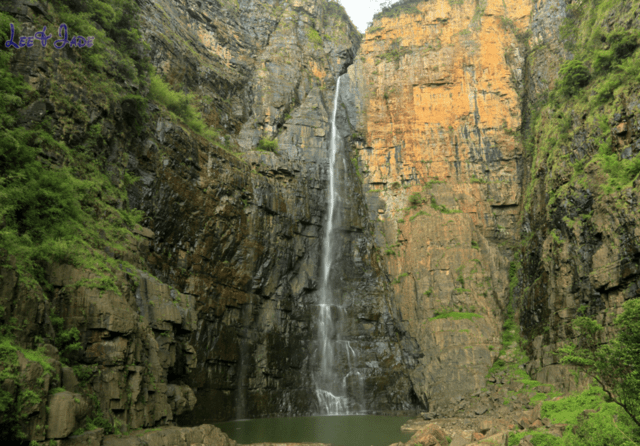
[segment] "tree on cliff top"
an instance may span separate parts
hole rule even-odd
[[[614,323],[620,330],[616,338],[606,344],[600,343],[599,333],[604,329],[599,323],[588,317],[579,317],[574,320],[573,326],[579,335],[578,345],[573,344],[557,350],[562,357],[561,362],[578,366],[596,381],[609,396],[611,400],[622,407],[636,424],[640,427],[640,299],[636,298],[623,303],[624,312],[616,318]]]

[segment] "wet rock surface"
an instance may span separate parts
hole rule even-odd
[[[291,7],[241,1],[237,10],[226,12],[238,18],[214,25],[201,18],[216,15],[212,9],[181,17],[177,22],[185,34],[197,28],[198,39],[185,39],[184,45],[219,45],[230,35],[244,44],[228,46],[230,75],[222,70],[215,75],[242,82],[231,101],[243,101],[242,121],[235,127],[244,162],[222,151],[216,151],[197,143],[174,124],[158,120],[155,142],[150,139],[143,144],[151,150],[135,155],[137,169],[147,180],[144,187],[130,191],[153,222],[156,240],[149,264],[158,277],[176,281],[184,292],[195,297],[199,323],[192,340],[199,362],[187,381],[195,390],[201,409],[185,416],[180,422],[194,424],[213,420],[279,414],[308,414],[318,412],[312,379],[318,364],[315,320],[323,231],[325,225],[329,124],[335,79],[351,62],[359,45],[359,36],[334,5],[310,1]],[[341,155],[340,251],[336,265],[334,293],[341,295],[342,343],[336,354],[341,377],[353,367],[364,381],[352,384],[353,398],[360,406],[375,410],[411,409],[410,385],[403,369],[406,354],[401,345],[405,333],[395,321],[379,268],[372,261],[373,249],[362,192],[347,157]],[[188,53],[177,60],[164,44],[151,42],[159,66],[170,77],[191,61]],[[278,136],[278,154],[253,150],[261,138]],[[332,37],[321,44],[309,41],[308,35],[315,32]],[[163,258],[169,248],[177,254],[176,264]],[[350,134],[348,124],[340,124],[341,139]],[[357,364],[349,365],[351,351],[358,352]],[[163,217],[176,212],[179,201],[180,220]],[[158,6],[149,5],[155,18],[160,14]],[[159,152],[168,150],[168,167]],[[183,166],[176,161],[191,153]],[[151,25],[161,28],[160,22],[152,20]],[[247,59],[246,65],[233,62]]]
[[[120,108],[106,112],[82,86],[75,88],[97,125],[102,125],[111,181],[120,183],[124,170],[141,179],[128,187],[128,206],[140,209],[147,215],[125,247],[104,249],[110,257],[136,265],[136,270],[118,271],[115,288],[107,291],[81,285],[97,279],[93,272],[64,264],[52,264],[45,273],[52,289],[29,291],[11,269],[2,269],[4,318],[24,320],[25,329],[17,333],[18,344],[34,349],[34,335],[45,329],[55,338],[51,310],[64,322],[59,330],[78,328],[81,348],[71,356],[78,369],[61,366],[55,346],[48,352],[55,371],[42,383],[37,382],[44,366],[25,359],[23,385],[38,390],[45,398],[25,409],[25,434],[37,441],[67,437],[87,420],[75,409],[77,396],[46,396],[50,389],[64,386],[70,395],[95,395],[91,409],[106,416],[105,423],[125,431],[177,423],[196,424],[214,420],[282,414],[308,414],[318,412],[312,377],[318,366],[316,335],[316,298],[326,206],[329,118],[336,77],[351,63],[361,38],[340,7],[320,0],[285,4],[242,2],[234,9],[217,4],[187,5],[180,2],[142,2],[143,39],[149,44],[152,62],[170,83],[181,83],[210,105],[200,104],[206,122],[230,131],[217,147],[198,136],[150,102],[144,129],[132,136],[119,131],[125,116]],[[346,153],[340,156],[341,212],[338,259],[335,263],[335,293],[340,295],[341,348],[336,361],[341,377],[358,370],[349,380],[356,411],[364,407],[372,411],[413,410],[416,406],[406,368],[418,353],[398,321],[382,272],[373,257],[373,246],[361,184]],[[55,70],[40,51],[16,56],[16,72],[31,73],[34,66],[42,68],[30,80],[46,99],[49,93],[47,75]],[[44,112],[58,119],[45,100],[24,110],[25,121],[40,121]],[[254,150],[259,138],[278,137],[279,154]],[[67,407],[55,422],[47,424],[47,401]],[[29,21],[36,15],[18,0],[9,9],[22,11]],[[342,116],[340,139],[343,153],[350,128]],[[17,399],[20,389],[12,381],[3,384]],[[44,154],[54,165],[65,163],[57,154]],[[241,155],[222,149],[223,145],[243,151]],[[64,53],[59,51],[52,60],[57,63]]]
[[[349,383],[353,411],[424,411],[416,443],[443,444],[442,431],[458,446],[484,440],[503,445],[505,429],[537,427],[562,435],[563,427],[540,420],[525,396],[513,396],[520,386],[496,372],[485,385],[485,375],[497,357],[509,293],[516,295],[516,315],[529,342],[527,372],[539,380],[569,391],[581,386],[552,352],[572,338],[570,324],[582,306],[604,326],[603,343],[615,334],[612,322],[626,300],[637,296],[640,285],[638,185],[604,198],[597,193],[604,173],[596,163],[585,167],[588,185],[572,189],[552,206],[549,192],[565,185],[571,172],[567,164],[531,163],[513,130],[528,129],[537,101],[556,82],[559,65],[571,57],[558,36],[568,8],[564,1],[452,3],[439,0],[417,4],[413,12],[378,18],[363,39],[337,4],[322,0],[198,2],[142,0],[142,32],[153,66],[171,83],[193,93],[206,122],[228,133],[214,145],[194,133],[152,102],[141,132],[126,134],[127,102],[108,108],[79,83],[68,81],[61,66],[70,55],[60,51],[49,57],[39,48],[17,54],[11,65],[41,95],[18,112],[17,120],[28,127],[52,118],[62,129],[57,134],[71,144],[87,129],[62,114],[50,91],[53,82],[85,107],[91,124],[100,125],[109,179],[128,190],[128,206],[142,210],[146,217],[123,248],[104,247],[110,257],[136,266],[118,271],[114,287],[95,286],[95,272],[63,263],[49,264],[43,273],[49,287],[27,287],[2,253],[0,301],[4,326],[16,326],[15,343],[23,349],[42,348],[37,358],[11,346],[13,376],[0,384],[3,393],[16,402],[27,389],[34,394],[19,405],[20,427],[30,439],[65,444],[232,444],[213,427],[171,428],[122,437],[106,436],[100,429],[72,436],[93,410],[108,415],[104,422],[126,431],[180,423],[190,425],[231,418],[318,413],[313,378],[318,369],[317,302],[326,212],[331,104],[338,76],[343,74],[338,113],[338,251],[331,275],[339,333],[335,333],[337,368]],[[640,151],[640,92],[632,91],[608,121],[613,150],[620,159],[630,159]],[[572,138],[564,154],[573,162],[595,156],[597,131],[580,116],[570,114]],[[25,34],[35,31],[34,20],[52,13],[51,5],[14,0],[1,7],[23,22]],[[54,347],[57,332],[78,328],[79,349],[71,354]],[[511,259],[520,234],[528,238],[516,284],[509,286]],[[57,168],[65,165],[65,156],[43,150],[40,160]],[[263,138],[277,138],[278,153],[255,150]],[[124,185],[125,170],[141,181]],[[122,210],[123,200],[113,198],[109,205]],[[523,204],[529,185],[530,207]]]

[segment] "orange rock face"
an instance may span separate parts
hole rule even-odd
[[[425,355],[413,375],[414,389],[424,403],[442,411],[455,410],[451,398],[482,387],[485,375],[499,349],[501,321],[508,295],[508,268],[519,210],[519,176],[522,148],[513,131],[520,126],[521,115],[518,93],[521,83],[523,31],[527,29],[531,5],[525,2],[489,0],[481,2],[437,0],[414,5],[409,12],[376,19],[368,31],[350,76],[360,87],[362,100],[360,126],[368,145],[359,150],[359,161],[363,169],[372,213],[378,213],[378,240],[385,244],[383,257],[394,284],[396,298],[409,332],[417,339]],[[478,314],[474,316],[432,318],[452,311]]]

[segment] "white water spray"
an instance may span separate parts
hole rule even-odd
[[[359,372],[351,367],[355,364],[356,355],[349,342],[340,341],[339,325],[335,319],[347,316],[344,308],[334,302],[330,284],[330,277],[331,267],[334,256],[333,246],[334,240],[333,232],[335,210],[338,198],[336,175],[337,171],[336,161],[338,146],[338,135],[336,125],[340,81],[338,77],[335,94],[331,122],[331,132],[329,162],[329,186],[328,213],[323,248],[322,266],[323,270],[320,288],[318,335],[320,359],[320,369],[319,376],[315,376],[316,394],[321,412],[328,415],[338,415],[349,414],[349,399],[347,395],[347,378],[353,376],[361,382]],[[344,348],[349,370],[345,376],[340,377],[336,372],[334,362],[337,350]]]

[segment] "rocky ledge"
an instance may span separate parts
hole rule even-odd
[[[445,418],[434,421],[420,419],[412,420],[403,426],[402,430],[417,431],[407,443],[397,443],[391,446],[474,446],[478,445],[507,446],[510,433],[530,429],[537,429],[561,438],[567,425],[563,424],[554,424],[547,418],[541,418],[541,411],[542,403],[538,403],[532,410],[514,410],[509,405],[490,416],[480,416],[476,418]],[[525,437],[520,440],[519,446],[530,446],[529,438]]]

